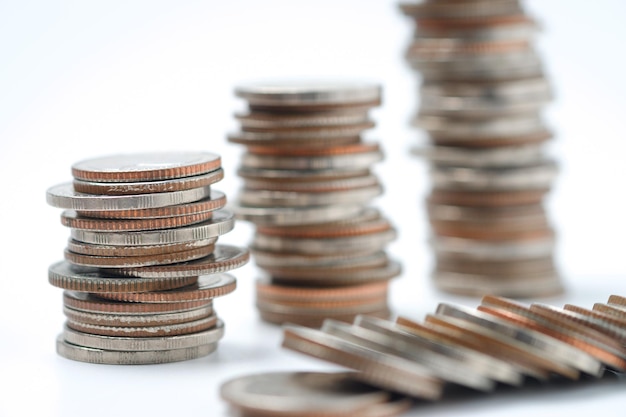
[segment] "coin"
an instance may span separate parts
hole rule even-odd
[[[187,311],[201,307],[212,307],[212,302],[203,300],[193,301],[185,301],[169,303],[129,303],[111,300],[99,297],[95,294],[72,291],[63,291],[63,298],[64,305],[77,310],[86,312],[126,315],[124,314],[137,315],[143,314],[149,315]]]
[[[206,356],[215,351],[217,347],[217,343],[211,343],[195,346],[183,348],[159,350],[135,351],[123,351],[99,349],[81,346],[70,343],[64,340],[62,333],[57,339],[57,353],[61,356],[71,360],[97,364],[128,365],[167,363],[195,359]]]
[[[248,415],[303,416],[313,415],[338,416],[362,415],[371,407],[391,401],[391,394],[385,391],[362,383],[355,379],[353,372],[270,372],[236,377],[223,383],[220,388],[220,396],[233,407]]]
[[[94,158],[80,161],[72,165],[72,174],[75,178],[88,181],[107,182],[120,182],[151,181],[186,177],[205,173],[218,169],[222,162],[218,155],[206,152],[185,152],[169,151],[167,152],[157,152],[133,154],[121,154]]]
[[[355,204],[297,207],[257,207],[238,204],[234,209],[237,219],[246,220],[256,224],[267,225],[290,225],[313,224],[336,221],[356,215],[362,211],[363,207],[359,204]]]
[[[215,237],[206,239],[177,243],[146,245],[130,245],[126,246],[114,245],[104,245],[80,242],[70,238],[67,245],[67,250],[76,253],[86,255],[108,257],[134,257],[166,255],[178,252],[214,245],[217,240]]]
[[[62,334],[63,338],[67,343],[88,348],[110,351],[155,351],[179,349],[184,349],[216,344],[223,337],[224,331],[224,325],[219,319],[214,327],[201,332],[171,336],[134,337],[106,336],[90,334],[74,330],[66,326]]]
[[[146,209],[150,209],[197,201],[206,198],[210,196],[210,186],[206,186],[202,187],[179,191],[146,194],[126,195],[100,195],[80,193],[75,191],[72,183],[64,183],[52,187],[47,190],[46,198],[48,203],[52,206],[59,208],[70,209],[78,211],[120,211]]]
[[[64,305],[63,311],[65,315],[70,321],[93,325],[112,326],[120,327],[159,326],[184,323],[207,317],[213,314],[213,309],[211,305],[178,312],[155,314],[140,314],[136,315],[130,314],[117,314],[85,312]]]
[[[76,229],[92,230],[97,231],[135,231],[176,228],[190,225],[202,222],[212,218],[213,213],[209,211],[202,213],[172,217],[145,219],[109,219],[95,218],[82,215],[72,210],[65,210],[61,216],[61,222],[64,226]]]

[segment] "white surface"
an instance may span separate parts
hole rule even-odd
[[[402,60],[413,25],[399,13],[396,1],[367,0],[269,1],[6,1],[0,3],[0,170],[3,182],[2,213],[3,227],[0,334],[0,416],[152,415],[225,416],[226,405],[217,398],[220,382],[244,373],[283,369],[337,369],[333,366],[280,348],[281,330],[258,321],[254,306],[253,282],[258,272],[252,263],[236,272],[240,285],[235,293],[216,301],[216,308],[226,324],[226,333],[217,353],[207,358],[174,364],[130,367],[89,365],[57,357],[53,343],[62,326],[61,291],[47,284],[47,265],[60,259],[69,233],[59,222],[60,210],[45,205],[45,189],[70,179],[70,164],[85,158],[113,153],[156,150],[204,150],[221,153],[227,177],[215,187],[234,197],[240,184],[235,172],[242,147],[226,143],[226,133],[237,128],[232,114],[244,104],[231,93],[236,84],[262,78],[339,76],[371,79],[384,84],[384,105],[372,114],[379,126],[367,135],[382,142],[387,159],[376,168],[387,190],[377,204],[397,225],[401,236],[388,250],[404,264],[404,274],[393,283],[391,302],[397,313],[420,319],[442,300],[477,305],[478,299],[458,299],[433,291],[427,277],[432,262],[425,245],[427,230],[422,203],[427,188],[424,163],[410,156],[407,150],[419,140],[407,122],[417,107],[417,77]],[[560,235],[558,258],[569,290],[562,298],[541,300],[558,306],[568,302],[588,307],[612,293],[626,294],[626,268],[621,237],[626,229],[626,200],[623,195],[625,141],[623,136],[626,89],[626,64],[623,57],[625,3],[619,0],[582,1],[534,0],[526,4],[546,26],[538,42],[559,98],[545,113],[557,134],[553,149],[563,169],[549,202],[552,216]],[[410,415],[553,415],[557,413],[622,415],[626,400],[624,382],[604,381],[598,383],[546,388],[541,386],[445,401],[416,407]],[[253,228],[242,222],[222,242],[247,245]]]

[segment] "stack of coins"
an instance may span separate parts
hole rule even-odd
[[[423,2],[401,4],[401,10],[415,21],[415,35],[405,57],[422,78],[419,94],[420,109],[412,122],[427,133],[430,144],[415,150],[430,162],[432,189],[426,203],[433,235],[432,244],[436,260],[433,280],[439,289],[460,294],[479,295],[490,293],[513,297],[545,296],[562,292],[562,283],[553,259],[555,236],[543,206],[544,198],[550,190],[557,171],[556,163],[546,155],[545,145],[552,136],[541,118],[541,110],[551,99],[551,88],[544,75],[540,58],[532,46],[537,24],[524,12],[519,0],[428,0]]]
[[[357,317],[352,324],[327,319],[319,330],[295,325],[284,326],[283,347],[359,371],[353,377],[383,389],[422,399],[433,400],[441,399],[447,386],[462,386],[478,392],[490,392],[498,383],[520,388],[526,380],[550,381],[566,379],[571,380],[601,378],[607,370],[620,373],[626,372],[626,297],[612,295],[606,303],[597,303],[590,309],[568,304],[561,308],[539,303],[527,305],[511,299],[487,294],[477,308],[473,308],[445,303],[439,304],[435,313],[427,315],[424,321],[420,322],[404,317],[398,317],[395,322],[373,317]]]
[[[224,325],[213,308],[213,298],[232,292],[236,286],[235,277],[224,272],[243,266],[249,259],[248,250],[233,246],[216,244],[218,237],[234,228],[234,214],[222,209],[227,197],[210,186],[223,178],[220,156],[205,151],[116,155],[81,161],[72,166],[73,181],[48,188],[47,200],[50,205],[63,209],[60,222],[71,229],[71,236],[64,253],[66,259],[49,266],[49,283],[64,290],[63,298],[66,321],[64,330],[57,340],[57,352],[63,357],[84,362],[114,364],[141,364],[171,362],[202,357],[214,351],[224,332]]]
[[[256,303],[262,319],[274,323],[290,322],[315,327],[328,317],[350,321],[358,314],[389,315],[388,299],[388,281],[400,273],[400,265],[388,257],[384,249],[396,236],[396,231],[377,209],[368,206],[369,202],[382,193],[382,187],[371,166],[383,158],[379,144],[362,140],[362,132],[374,126],[368,115],[370,109],[380,104],[381,90],[378,85],[354,83],[277,83],[242,86],[236,89],[236,95],[248,101],[247,111],[235,115],[241,126],[240,131],[229,136],[229,141],[246,146],[238,172],[244,183],[235,210],[237,217],[257,225],[251,248],[256,264],[268,274],[256,283]]]

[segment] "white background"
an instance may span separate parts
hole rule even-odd
[[[0,172],[2,180],[1,212],[3,237],[0,288],[0,416],[152,415],[225,416],[226,405],[218,398],[218,386],[226,379],[254,371],[332,369],[337,367],[281,349],[281,329],[259,322],[254,307],[253,283],[259,272],[252,263],[236,271],[238,291],[215,302],[227,332],[216,353],[207,358],[175,364],[130,367],[95,365],[69,361],[55,355],[54,342],[63,325],[61,290],[47,284],[47,266],[61,258],[69,232],[59,222],[60,211],[45,204],[46,188],[71,179],[70,165],[79,160],[112,153],[163,150],[199,150],[220,153],[227,177],[215,187],[234,197],[240,184],[235,174],[242,148],[226,142],[226,133],[237,128],[232,114],[244,104],[232,94],[235,84],[266,78],[331,77],[370,79],[384,85],[384,104],[372,114],[379,124],[367,136],[382,143],[387,159],[376,168],[387,191],[376,203],[395,224],[400,234],[388,251],[403,263],[404,272],[392,285],[391,303],[396,312],[419,320],[444,300],[475,306],[479,299],[460,299],[434,291],[428,278],[432,260],[425,244],[428,234],[422,200],[427,190],[425,163],[409,155],[409,148],[419,142],[419,134],[407,124],[418,105],[418,78],[402,59],[413,29],[412,22],[400,14],[396,0],[248,1],[5,1],[0,1]],[[626,228],[624,110],[626,106],[626,63],[624,59],[626,3],[620,0],[531,0],[525,5],[545,27],[537,41],[558,98],[546,111],[546,119],[557,135],[551,151],[561,164],[561,173],[548,202],[553,222],[559,233],[558,260],[568,290],[563,296],[541,301],[556,305],[572,303],[587,307],[606,300],[610,294],[626,294],[626,268],[622,236]],[[490,396],[472,396],[414,408],[413,415],[553,415],[559,413],[622,415],[626,400],[624,381],[604,380],[598,383],[510,390]],[[222,241],[246,246],[253,232],[249,224],[239,223]]]

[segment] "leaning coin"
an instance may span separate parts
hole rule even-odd
[[[71,237],[75,240],[86,243],[105,245],[116,245],[120,246],[165,244],[186,242],[201,239],[215,238],[224,234],[232,230],[234,226],[234,216],[231,212],[224,210],[218,210],[209,220],[192,225],[178,228],[143,231],[113,232],[104,232],[79,229],[71,229]]]
[[[571,317],[583,324],[596,330],[606,334],[618,340],[622,345],[626,345],[626,320],[620,319],[611,315],[569,304],[565,304],[563,309],[572,313]]]
[[[223,337],[224,331],[224,325],[219,319],[213,328],[200,332],[173,336],[149,337],[127,337],[95,335],[74,330],[66,326],[62,334],[65,341],[71,344],[96,349],[101,349],[111,351],[156,351],[191,348],[209,344],[215,344]]]
[[[191,277],[177,277],[146,279],[142,278],[129,278],[107,273],[98,268],[90,267],[84,267],[73,265],[66,261],[61,261],[50,265],[48,272],[48,278],[51,285],[61,288],[74,291],[96,293],[109,293],[144,292],[168,290],[188,286],[193,284],[198,280],[197,276]]]
[[[249,259],[249,252],[247,249],[229,245],[216,245],[214,250],[208,255],[202,258],[186,262],[168,265],[161,265],[138,267],[127,267],[114,269],[117,273],[123,276],[147,278],[158,278],[192,276],[196,276],[226,272],[240,267],[246,264]]]
[[[210,186],[201,187],[197,188],[179,191],[160,193],[129,195],[99,195],[80,193],[74,190],[72,183],[64,183],[48,189],[46,196],[48,204],[54,207],[68,209],[72,209],[78,211],[89,211],[93,210],[100,211],[110,210],[111,211],[118,211],[156,208],[192,202],[206,198],[210,196]]]
[[[208,186],[217,182],[223,179],[224,173],[223,169],[219,168],[205,174],[166,180],[134,182],[97,182],[74,179],[73,186],[75,191],[81,193],[104,195],[131,195],[153,193],[161,193],[179,191]]]
[[[220,168],[221,162],[219,155],[206,152],[183,152],[170,151],[166,152],[160,152],[114,155],[84,160],[72,165],[72,174],[75,178],[88,181],[109,182],[127,182],[160,180],[184,177],[203,174]]]
[[[91,348],[73,344],[65,341],[62,333],[57,339],[57,353],[61,356],[71,360],[100,364],[123,365],[153,364],[174,362],[194,359],[208,355],[217,349],[217,343],[210,343],[197,346],[176,349],[137,351],[120,351]]]
[[[174,290],[166,291],[138,292],[111,292],[100,294],[103,298],[120,301],[144,303],[176,303],[188,301],[211,300],[218,297],[226,295],[234,291],[236,287],[236,280],[234,276],[225,273],[221,274],[204,275],[197,278],[197,282],[191,284]],[[140,279],[143,281],[152,281],[152,279]]]
[[[370,407],[391,400],[391,394],[386,391],[358,382],[354,377],[354,372],[323,373],[319,372],[274,372],[252,375],[247,375],[231,379],[222,384],[220,388],[220,394],[222,398],[235,408],[249,415],[300,416],[321,415],[332,417],[359,415]]]
[[[435,377],[428,368],[398,357],[374,351],[317,330],[296,326],[286,325],[284,329],[282,346],[320,359],[358,370],[357,378],[382,388],[429,400],[435,400],[441,397],[443,386],[443,381]]]

